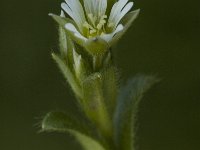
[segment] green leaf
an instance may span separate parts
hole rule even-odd
[[[83,107],[88,117],[99,129],[105,136],[110,136],[111,134],[111,123],[108,112],[105,105],[105,101],[103,96],[102,81],[102,75],[99,73],[95,73],[91,75],[83,82],[83,87],[84,99],[82,103],[83,105]]]
[[[119,91],[118,88],[118,80],[116,68],[112,66],[110,66],[108,67],[102,71],[103,81],[103,89],[104,95],[106,106],[108,109],[111,117],[113,117],[113,115],[116,105],[117,98],[118,92]]]
[[[69,116],[62,112],[49,112],[45,117],[42,122],[42,130],[45,131],[53,131],[65,133],[69,133],[73,135],[80,143],[85,150],[105,150],[105,148],[101,145],[99,141],[95,140],[95,138],[91,136],[90,135],[90,130],[87,125],[79,120],[75,120],[75,117],[73,117]]]
[[[86,136],[83,134],[82,134],[79,132],[73,130],[72,132],[71,130],[71,134],[73,134],[80,143],[85,150],[105,150],[105,148],[99,143],[90,137]]]
[[[120,33],[116,34],[113,38],[113,40],[112,40],[110,45],[116,44],[119,39],[123,36],[132,24],[138,16],[140,12],[140,9],[138,9],[136,10],[131,12],[126,15],[125,16],[122,20],[121,22],[124,26],[124,28]]]
[[[42,130],[45,131],[49,131],[66,132],[70,132],[67,130],[76,130],[87,135],[90,134],[87,131],[87,127],[82,122],[78,122],[75,117],[70,116],[63,112],[52,111],[54,112],[49,112],[44,118],[42,122]]]
[[[53,53],[52,54],[53,59],[57,62],[57,63],[59,67],[65,78],[66,78],[72,89],[79,98],[82,98],[83,94],[82,95],[82,90],[76,79],[74,75],[71,71],[68,66],[62,58]]]
[[[114,123],[115,129],[115,141],[118,146],[119,150],[134,150],[134,146],[135,128],[134,128],[136,123],[139,104],[142,98],[144,93],[153,85],[158,81],[155,77],[151,76],[138,76],[128,81],[126,86],[125,86],[121,89],[118,101],[117,109],[116,110]]]

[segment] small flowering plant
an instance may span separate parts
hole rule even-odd
[[[72,134],[80,143],[84,150],[135,150],[135,129],[137,112],[139,103],[143,95],[157,80],[152,76],[139,75],[129,80],[124,84],[120,84],[117,69],[113,63],[110,48],[119,40],[139,14],[139,10],[131,11],[134,3],[127,0],[66,0],[61,5],[62,10],[60,15],[50,14],[59,26],[59,38],[60,54],[52,54],[53,58],[57,63],[60,69],[70,86],[75,95],[79,107],[82,113],[79,117],[73,114],[62,112],[51,112],[46,115],[42,122],[42,131],[57,131]]]

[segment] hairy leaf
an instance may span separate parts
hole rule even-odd
[[[102,81],[102,75],[99,73],[95,73],[91,75],[85,80],[84,79],[83,86],[84,99],[83,103],[84,109],[87,115],[99,128],[104,134],[109,135],[110,135],[111,129],[111,124],[107,110],[105,104],[105,100],[103,96]]]
[[[135,126],[136,122],[139,103],[144,93],[154,84],[158,81],[157,79],[152,76],[138,76],[128,81],[126,85],[121,89],[118,101],[117,111],[116,109],[114,124],[115,128],[115,141],[118,146],[119,150],[134,150],[134,146]]]
[[[75,117],[69,116],[62,112],[49,112],[45,117],[42,122],[42,127],[43,131],[52,131],[68,133],[72,134],[80,143],[85,150],[105,150],[103,146],[101,145],[99,141],[95,140],[96,139],[92,136],[90,135],[92,134],[88,126],[84,123],[79,120],[75,120]]]
[[[113,117],[113,113],[115,109],[116,105],[117,98],[118,92],[118,81],[116,68],[112,66],[110,66],[108,67],[102,71],[103,81],[103,88],[104,96],[107,109],[108,107],[109,112],[111,115],[111,117]]]

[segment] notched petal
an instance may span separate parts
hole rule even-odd
[[[123,24],[124,28],[122,31],[117,34],[115,35],[117,36],[114,36],[111,42],[111,45],[116,44],[116,43],[125,33],[135,20],[138,16],[140,12],[140,9],[138,9],[136,10],[131,12],[126,15],[125,16],[122,20],[121,23]]]

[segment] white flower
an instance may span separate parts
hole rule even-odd
[[[133,6],[133,2],[128,2],[128,0],[119,0],[113,5],[111,10],[107,10],[107,0],[83,0],[83,6],[79,0],[65,0],[61,5],[62,9],[71,17],[73,21],[67,21],[64,26],[67,31],[77,43],[86,48],[89,52],[94,51],[96,52],[104,50],[110,47],[127,29],[130,25],[135,19],[139,13],[139,10],[128,13]],[[122,20],[126,14],[127,16],[123,23]],[[110,12],[110,14],[106,14],[106,12]]]

